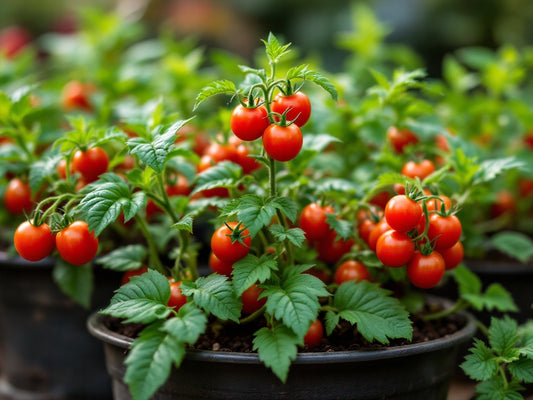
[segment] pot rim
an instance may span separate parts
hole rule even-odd
[[[488,259],[465,259],[464,262],[467,268],[477,273],[500,275],[510,275],[529,274],[533,274],[533,262],[522,263],[517,260],[499,260],[495,261]]]
[[[34,262],[26,260],[17,254],[11,254],[6,251],[0,251],[0,266],[3,268],[13,268],[20,269],[18,268],[33,269],[48,269],[54,266],[55,263],[52,257],[47,257],[39,261]]]
[[[467,341],[473,336],[476,330],[475,319],[471,314],[463,311],[456,314],[461,315],[466,321],[465,326],[453,334],[426,342],[423,342],[377,349],[328,352],[319,352],[299,353],[292,364],[317,364],[347,362],[356,362],[380,360],[394,358],[409,355],[415,355],[450,348]],[[257,353],[228,352],[205,350],[187,349],[186,358],[190,360],[209,362],[252,364],[257,364],[261,363]],[[132,343],[133,339],[108,329],[103,322],[106,316],[94,311],[87,320],[87,328],[93,336],[107,344],[128,350]]]

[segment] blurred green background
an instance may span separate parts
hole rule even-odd
[[[172,28],[178,36],[194,35],[203,43],[229,49],[246,58],[250,58],[256,48],[260,46],[259,38],[265,38],[269,31],[292,42],[305,54],[319,54],[326,68],[335,72],[341,68],[344,53],[336,44],[341,33],[352,26],[350,9],[356,3],[364,3],[370,6],[386,30],[375,34],[387,33],[387,42],[409,45],[424,58],[430,76],[439,76],[443,54],[462,46],[483,46],[494,48],[504,43],[520,46],[533,43],[533,0],[369,0],[363,1],[327,0],[119,0],[115,1],[93,0],[0,0],[0,27],[17,24],[27,27],[35,37],[49,30],[70,30],[75,24],[76,8],[89,5],[97,5],[109,9],[119,9],[124,18],[143,19],[154,32],[163,26]]]

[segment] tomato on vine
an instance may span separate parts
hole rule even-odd
[[[242,303],[242,312],[245,314],[251,314],[260,309],[266,302],[266,297],[259,299],[260,294],[264,291],[255,284],[252,284],[250,287],[243,292],[241,297]]]
[[[317,203],[310,203],[304,207],[300,216],[299,223],[300,228],[304,231],[307,240],[312,241],[317,241],[327,236],[331,228],[327,222],[327,214],[334,214],[334,210],[330,205],[321,206]]]
[[[386,232],[392,229],[388,223],[387,222],[385,218],[383,218],[383,219],[379,221],[370,233],[368,240],[368,245],[370,250],[375,251],[376,249],[377,242],[380,236]]]
[[[211,251],[208,263],[212,271],[225,276],[231,276],[231,274],[233,270],[233,262],[227,262],[220,259],[212,252]]]
[[[280,114],[286,113],[286,120],[291,121],[295,124],[300,127],[304,126],[309,120],[311,113],[311,104],[307,95],[301,91],[298,91],[290,95],[285,95],[282,93],[278,93],[271,105],[271,108],[273,112]]]
[[[187,301],[187,297],[182,293],[181,288],[181,280],[176,282],[172,282],[169,284],[170,290],[170,297],[166,306],[173,307],[176,312],[184,305],[185,305]]]
[[[247,255],[250,249],[251,243],[251,238],[248,229],[244,228],[239,222],[228,222],[216,229],[211,238],[211,248],[213,253],[222,261],[233,263]]]
[[[56,234],[56,246],[61,258],[71,264],[76,265],[83,265],[89,263],[95,256],[98,250],[98,238],[94,236],[94,232],[90,232],[86,222],[79,220],[73,222]]]
[[[286,126],[282,126],[277,124],[270,124],[263,133],[263,145],[267,154],[275,160],[282,162],[290,161],[298,155],[303,145],[303,136],[299,126],[294,123]]]
[[[109,164],[109,158],[105,150],[99,147],[94,147],[85,151],[77,150],[74,155],[72,161],[72,167],[75,172],[79,172],[86,182],[90,183],[98,179],[99,176],[107,171]]]
[[[14,178],[9,181],[4,194],[4,204],[9,212],[14,215],[21,215],[24,213],[29,213],[31,210],[33,205],[31,189],[28,183],[25,182],[18,178]]]
[[[462,261],[464,257],[464,248],[462,243],[459,241],[449,248],[443,249],[438,250],[444,260],[445,264],[445,270],[451,270],[457,267]]]
[[[92,111],[92,106],[89,100],[89,96],[93,89],[92,89],[91,85],[77,81],[69,81],[63,88],[61,95],[61,102],[64,109],[68,111],[75,109],[80,109],[86,111]]]
[[[353,239],[344,240],[336,235],[338,234],[334,230],[330,230],[328,234],[322,239],[316,243],[316,247],[318,254],[319,259],[326,263],[333,264],[337,262],[346,254],[350,251],[355,242]]]
[[[397,128],[396,126],[392,126],[388,129],[386,134],[389,142],[393,148],[396,153],[400,154],[404,152],[404,148],[409,145],[413,145],[418,143],[419,141],[418,137],[410,130],[406,128]]]
[[[401,171],[402,175],[412,178],[418,177],[420,180],[424,180],[428,176],[436,171],[434,163],[431,160],[425,159],[419,162],[409,161],[403,166]]]
[[[267,110],[264,105],[261,105],[253,107],[248,107],[242,104],[238,104],[234,109],[231,115],[230,122],[230,126],[233,133],[240,139],[246,141],[253,141],[261,137],[264,131],[270,123]]]
[[[333,279],[335,283],[339,285],[347,281],[355,280],[359,281],[364,280],[370,280],[370,274],[366,266],[360,262],[355,260],[348,260],[341,263],[337,268],[334,275]]]
[[[416,202],[405,195],[397,195],[391,198],[385,207],[385,219],[392,229],[402,232],[408,232],[413,229],[416,228],[423,214],[423,210],[419,203]]]
[[[429,239],[434,242],[434,246],[436,250],[445,249],[451,247],[459,241],[462,233],[462,226],[460,221],[455,215],[443,216],[433,213],[429,217],[429,226],[427,234]]]
[[[413,257],[407,266],[406,270],[409,281],[418,288],[427,289],[434,287],[440,282],[444,275],[445,269],[445,262],[441,254],[435,251],[427,255],[425,255],[418,251],[416,251]]]
[[[321,342],[324,335],[324,330],[322,322],[318,318],[312,322],[304,338],[304,344],[310,349],[314,348]]]
[[[412,258],[415,251],[415,245],[409,236],[405,233],[399,232],[395,230],[389,230],[381,235],[377,241],[376,248],[376,254],[379,260],[385,265],[389,267],[400,267],[408,263]]]
[[[17,227],[14,236],[14,244],[15,248],[21,257],[29,261],[38,261],[43,259],[51,254],[55,247],[55,235],[52,233],[48,224],[44,223],[38,226],[33,225],[30,221],[25,221]]]

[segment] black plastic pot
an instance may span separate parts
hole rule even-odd
[[[101,344],[86,331],[86,321],[90,313],[108,303],[114,290],[119,286],[119,276],[109,271],[95,270],[95,286],[92,310],[86,310],[72,301],[62,293],[52,279],[53,261],[48,259],[41,262],[28,262],[18,257],[9,257],[0,251],[0,317],[2,365],[2,380],[0,384],[0,398],[11,400],[110,400],[112,396],[110,378],[104,371],[105,361],[101,351]]]
[[[471,338],[475,329],[472,317],[467,314],[461,314],[466,322],[465,327],[454,334],[434,341],[376,350],[362,351],[299,354],[291,366],[287,383],[283,384],[262,364],[256,354],[207,351],[188,351],[185,359],[179,369],[173,369],[170,377],[154,396],[152,400],[190,400],[194,399],[239,400],[285,399],[296,400],[356,399],[361,400],[379,399],[398,400],[445,400],[456,361],[456,353],[459,346]],[[88,319],[88,329],[96,337],[104,342],[108,370],[113,380],[114,400],[130,400],[131,396],[123,380],[125,373],[124,359],[133,340],[108,329],[103,322],[105,316],[94,314]]]

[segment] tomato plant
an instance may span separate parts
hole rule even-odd
[[[417,287],[425,289],[431,288],[437,285],[441,281],[445,271],[445,262],[441,255],[436,251],[426,255],[419,252],[415,252],[411,260],[408,264],[406,269],[407,275],[411,283]]]
[[[86,182],[93,182],[102,174],[108,170],[109,162],[109,158],[105,150],[99,147],[94,147],[85,151],[79,150],[74,153],[72,160],[72,164],[73,170],[80,173]]]
[[[33,204],[31,190],[29,184],[18,178],[13,178],[8,184],[4,194],[4,204],[9,212],[15,215],[21,215],[26,212],[27,214],[31,211]]]
[[[244,257],[250,250],[251,242],[251,238],[247,229],[243,227],[241,223],[235,222],[228,222],[216,229],[211,238],[211,248],[214,255],[221,261],[232,263]]]
[[[298,91],[290,95],[284,95],[283,93],[279,93],[275,98],[271,106],[273,112],[280,114],[286,113],[286,120],[291,121],[299,127],[303,127],[309,120],[311,113],[311,104],[307,95],[301,91]]]
[[[315,347],[322,341],[324,334],[324,329],[322,323],[319,319],[316,319],[310,326],[304,338],[304,344],[310,349]]]
[[[14,246],[21,257],[30,261],[38,261],[43,259],[51,254],[55,247],[55,237],[47,223],[43,223],[38,226],[34,226],[30,221],[26,221],[19,225],[14,234]]]
[[[184,305],[185,305],[187,301],[187,297],[182,293],[181,288],[181,281],[176,282],[170,282],[170,297],[167,304],[168,306],[173,308],[177,311]]]
[[[390,227],[400,232],[407,232],[417,227],[418,224],[423,214],[420,204],[404,195],[396,195],[390,200],[385,207],[385,218]]]
[[[339,265],[335,271],[333,279],[336,284],[341,284],[347,281],[354,280],[370,280],[370,275],[368,269],[361,262],[354,260],[348,260],[343,262]]]
[[[56,246],[59,253],[62,258],[69,263],[75,265],[83,265],[88,263],[93,260],[98,250],[98,246],[99,242],[97,237],[95,237],[94,233],[89,231],[88,223],[79,220],[73,222],[56,234]]]
[[[270,124],[263,133],[263,143],[265,150],[269,156],[278,161],[284,162],[289,161],[296,157],[299,153],[302,147],[303,141],[303,135],[298,125],[294,124],[283,126],[276,124]]]
[[[230,121],[231,131],[240,139],[246,141],[252,141],[261,137],[263,133],[270,123],[268,117],[267,109],[262,105],[252,107],[248,107],[242,104],[238,104],[235,108],[232,113]]]
[[[334,214],[334,210],[330,205],[321,206],[316,203],[310,203],[304,207],[301,213],[299,221],[299,226],[305,233],[307,240],[312,241],[317,241],[327,236],[330,230],[329,224],[326,222],[327,214]]]

